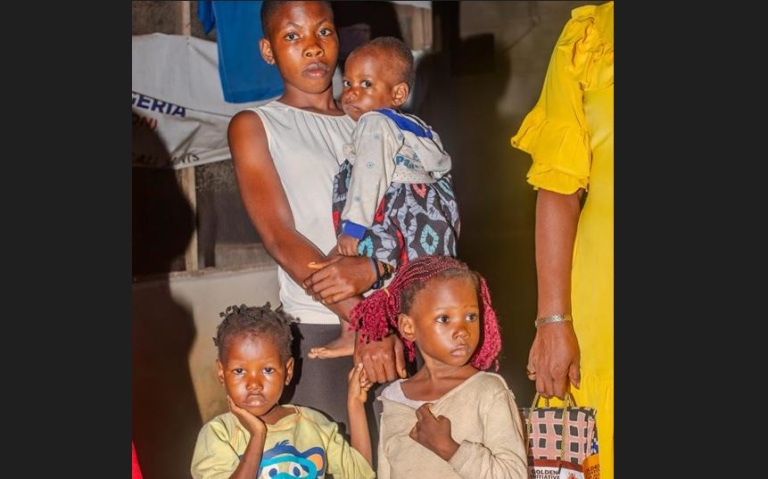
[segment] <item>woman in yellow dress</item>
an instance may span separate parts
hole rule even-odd
[[[569,387],[578,405],[596,408],[602,479],[613,479],[614,410],[613,307],[614,123],[614,1],[597,6],[589,5],[572,10],[572,17],[565,26],[552,55],[540,99],[512,140],[512,146],[532,154],[533,164],[528,173],[528,182],[538,190],[536,209],[536,259],[538,282],[537,332],[529,355],[528,370],[529,378],[536,381],[536,389],[542,396],[563,398]],[[582,196],[586,190],[588,194],[582,209]]]

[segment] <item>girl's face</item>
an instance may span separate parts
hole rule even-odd
[[[268,415],[277,404],[285,386],[290,383],[293,373],[293,358],[289,358],[285,363],[282,359],[279,350],[270,334],[256,335],[243,333],[231,338],[224,351],[224,361],[217,360],[217,372],[219,381],[238,407],[245,409],[256,416],[261,417]]]
[[[397,73],[380,48],[368,48],[357,53],[353,53],[346,61],[343,79],[342,107],[345,113],[357,122],[361,115],[375,109],[386,108],[398,108],[407,98],[407,91],[399,91],[407,85],[399,81]]]
[[[331,10],[323,3],[297,1],[288,3],[280,7],[271,20],[266,34],[268,39],[259,40],[263,58],[269,63],[276,63],[287,90],[293,88],[306,93],[320,93],[330,88],[338,56],[338,39]]]
[[[460,366],[467,364],[477,348],[480,338],[480,311],[477,291],[472,279],[464,277],[436,278],[429,281],[424,288],[417,293],[409,313],[400,316],[400,330],[406,338],[416,343],[425,361],[434,360],[447,365]]]

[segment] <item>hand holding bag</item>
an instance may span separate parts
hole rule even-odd
[[[529,479],[599,479],[599,463],[597,433],[595,418],[596,412],[593,408],[577,407],[574,399],[570,392],[566,396],[562,407],[550,407],[549,400],[545,398],[545,407],[538,407],[541,397],[537,392],[530,408],[520,408],[520,412],[525,425],[529,475]]]

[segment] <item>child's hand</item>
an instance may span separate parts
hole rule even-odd
[[[410,431],[409,436],[414,440],[447,461],[454,455],[459,446],[451,437],[451,424],[449,419],[443,416],[434,416],[430,409],[432,403],[426,403],[416,410],[417,422],[413,429]]]
[[[345,256],[359,256],[359,251],[358,247],[359,241],[355,238],[343,233],[338,236],[337,242],[337,248],[340,253]]]
[[[355,403],[364,404],[367,399],[367,394],[372,385],[371,381],[368,379],[364,369],[363,368],[363,363],[359,363],[349,372],[348,379],[348,403]]]
[[[252,414],[248,411],[237,406],[228,394],[227,400],[229,411],[235,415],[243,426],[248,430],[252,437],[258,437],[265,438],[267,431],[266,424],[260,419]]]

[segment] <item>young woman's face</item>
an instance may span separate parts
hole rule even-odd
[[[323,3],[295,1],[282,5],[270,21],[268,37],[268,44],[272,56],[287,88],[295,88],[306,93],[321,93],[330,87],[338,56],[338,39],[331,10]],[[263,55],[265,49],[262,44]]]
[[[460,366],[469,362],[479,343],[480,337],[480,312],[477,291],[471,279],[463,277],[445,279],[437,278],[430,280],[424,288],[416,294],[410,311],[407,315],[412,320],[414,340],[425,359],[428,357],[447,365]]]
[[[349,57],[346,62],[343,78],[343,91],[341,99],[343,111],[357,121],[361,115],[375,109],[396,107],[394,100],[394,87],[399,83],[397,76],[385,55],[380,49],[368,48]]]
[[[233,337],[225,349],[224,361],[217,360],[217,371],[219,380],[238,407],[242,408],[259,417],[267,415],[277,404],[285,386],[290,382],[293,372],[293,357],[283,362],[279,350],[272,337],[267,334],[257,336],[252,334],[244,333]]]

